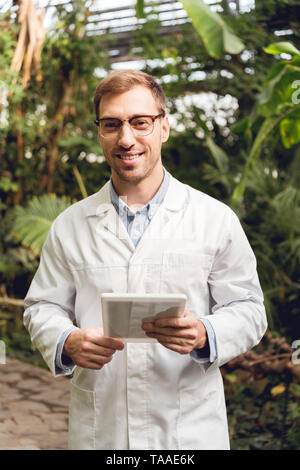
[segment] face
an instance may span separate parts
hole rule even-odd
[[[111,167],[113,182],[137,184],[156,175],[161,174],[162,165],[161,158],[161,149],[162,143],[168,139],[169,133],[169,123],[167,117],[155,119],[153,132],[145,136],[137,136],[131,128],[128,122],[124,122],[119,132],[108,137],[103,138],[98,130],[98,138],[103,150],[107,163]],[[103,96],[100,102],[99,114],[101,118],[113,117],[121,119],[129,119],[136,115],[156,115],[161,113],[150,90],[142,86],[136,86],[129,91],[118,95],[112,94],[107,94]]]

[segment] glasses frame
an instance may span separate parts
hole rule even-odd
[[[166,116],[164,112],[161,113],[157,115],[145,115],[147,114],[139,115],[135,115],[129,119],[111,118],[107,118],[95,119],[94,122],[98,127],[100,127],[100,123],[105,120],[110,119],[117,119],[121,123],[119,128],[117,130],[118,133],[120,131],[122,127],[124,122],[128,122],[132,131],[135,133],[135,129],[131,128],[131,123],[134,119],[139,118],[145,117],[146,118],[151,118],[153,124],[152,129],[149,133],[145,134],[138,134],[136,135],[144,136],[149,135],[153,132],[154,128],[154,123],[158,118]],[[110,135],[113,135],[114,133],[105,136],[100,131],[100,135],[104,138],[106,138]]]

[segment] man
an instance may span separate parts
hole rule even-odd
[[[222,203],[176,180],[162,167],[161,146],[169,137],[169,122],[165,112],[165,98],[161,88],[152,77],[141,72],[127,70],[110,73],[98,86],[94,98],[99,141],[111,170],[111,180],[97,193],[75,204],[61,214],[53,224],[42,252],[40,265],[26,297],[24,321],[36,346],[55,375],[73,373],[71,389],[69,443],[70,449],[229,449],[229,444],[223,384],[219,367],[236,356],[250,349],[260,341],[266,329],[266,316],[253,253],[238,220],[233,211]],[[158,341],[149,343],[123,343],[120,339],[104,337],[101,325],[100,294],[105,292],[128,293],[184,293],[187,297],[187,308],[182,318],[164,318],[142,326],[147,335]]]

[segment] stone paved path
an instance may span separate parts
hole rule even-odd
[[[65,377],[53,377],[51,372],[14,359],[6,358],[6,364],[0,364],[0,450],[16,449],[33,450],[67,450],[67,438],[69,391],[69,379]]]

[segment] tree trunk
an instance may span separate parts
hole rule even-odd
[[[53,192],[54,186],[54,178],[56,166],[59,154],[58,140],[64,135],[66,122],[68,121],[68,117],[75,115],[75,109],[72,104],[73,98],[73,86],[75,82],[76,72],[73,70],[68,78],[64,82],[64,90],[59,104],[56,110],[54,118],[52,120],[52,129],[49,134],[47,147],[48,149],[47,156],[46,169],[47,173],[43,177],[41,181],[41,189],[46,189],[47,193]],[[57,130],[57,122],[60,122],[59,128]],[[64,119],[60,119],[62,115]]]
[[[49,152],[48,151],[47,172],[46,192],[49,193],[53,192],[54,184],[54,177],[58,155],[59,150],[58,147],[57,141],[58,135],[55,135],[52,141],[48,142],[48,146]]]
[[[17,163],[19,164],[23,162],[24,158],[24,147],[23,136],[19,128],[16,129],[17,151]],[[18,190],[14,195],[13,200],[13,204],[17,206],[20,202],[23,196],[24,190],[24,180],[22,175],[18,175]],[[17,114],[19,119],[22,119],[24,114],[21,105],[19,105],[17,110]]]

